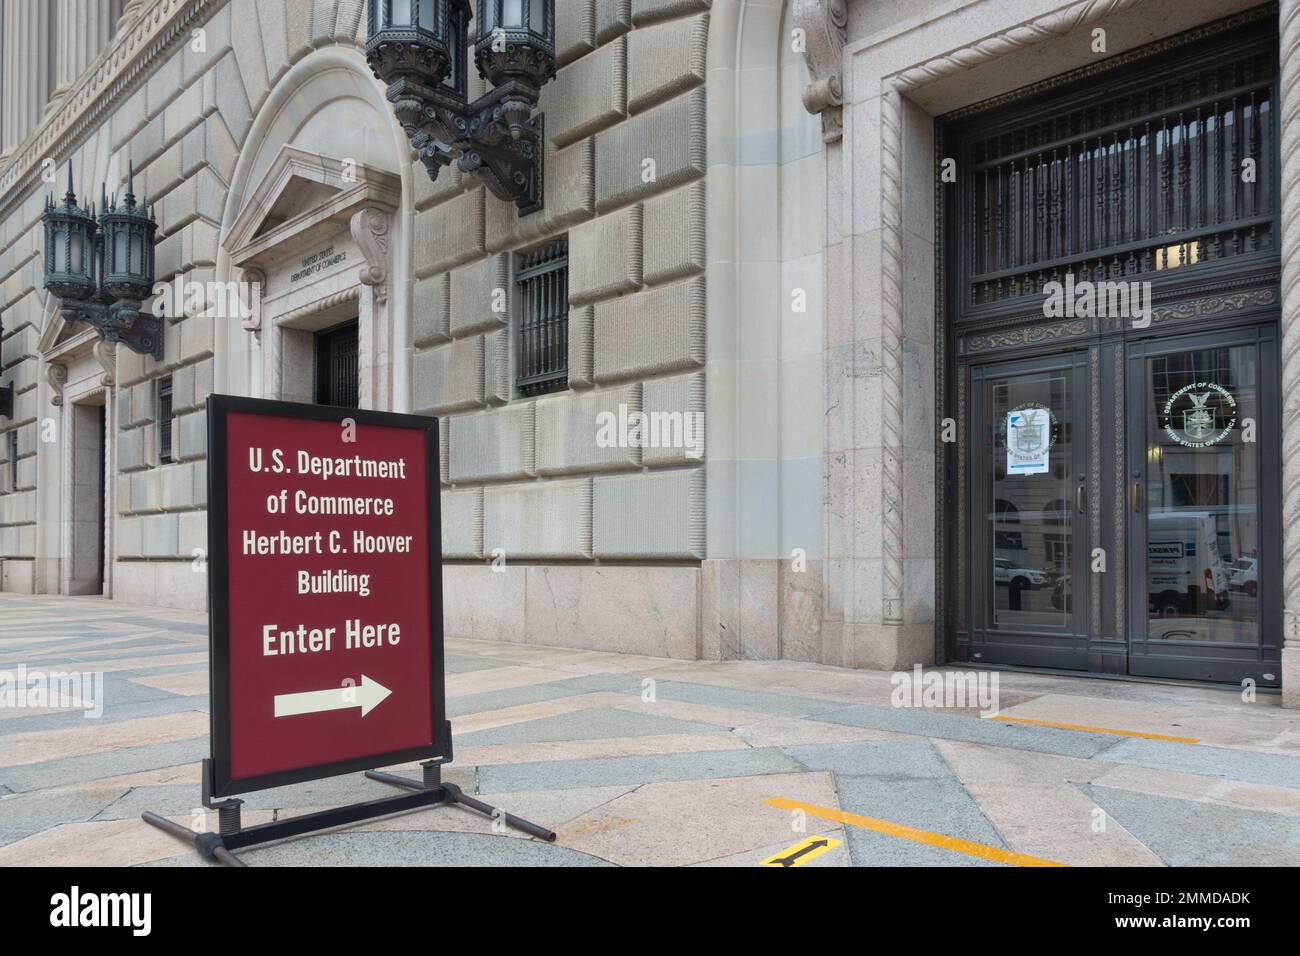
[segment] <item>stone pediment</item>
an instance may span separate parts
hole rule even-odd
[[[63,404],[63,387],[67,380],[69,366],[82,356],[91,353],[99,363],[101,370],[101,385],[112,386],[115,380],[116,346],[100,338],[93,328],[84,322],[68,321],[58,307],[58,300],[47,292],[44,312],[45,320],[38,346],[38,352],[44,363],[46,375],[53,392],[51,400],[56,407]]]
[[[91,327],[81,322],[68,322],[58,308],[47,309],[47,316],[38,345],[38,353],[50,361],[78,347],[83,340],[88,341],[95,336]]]
[[[395,174],[359,163],[320,155],[285,144],[235,220],[225,242],[234,266],[246,269],[264,268],[274,261],[321,242],[351,226],[353,217],[366,210],[395,211],[400,204],[400,178]]]

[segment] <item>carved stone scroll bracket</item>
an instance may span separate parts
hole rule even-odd
[[[267,279],[265,272],[258,268],[246,267],[241,270],[245,288],[244,295],[247,314],[241,317],[241,326],[245,331],[252,332],[257,342],[261,342],[261,302]]]
[[[68,377],[68,370],[65,365],[58,363],[48,363],[46,371],[47,380],[53,390],[54,394],[51,400],[51,404],[57,407],[63,405],[63,393]]]
[[[804,33],[804,54],[813,81],[803,90],[803,102],[808,112],[821,115],[824,142],[829,144],[843,139],[842,108],[843,100],[842,77],[843,49],[846,40],[847,0],[794,0],[794,25]]]
[[[94,344],[93,353],[103,370],[101,378],[101,384],[106,387],[112,387],[115,383],[116,357],[116,344],[99,338]],[[66,368],[63,374],[66,380]]]
[[[384,210],[369,205],[355,213],[350,222],[351,233],[366,261],[359,269],[359,279],[362,284],[373,287],[377,303],[382,304],[387,301],[387,283],[389,272],[389,245],[390,217]]]

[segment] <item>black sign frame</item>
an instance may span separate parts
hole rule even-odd
[[[436,418],[360,409],[352,409],[216,394],[207,398],[208,462],[208,601],[209,615],[210,779],[204,782],[210,796],[223,797],[415,761],[452,758],[452,744],[446,714],[440,510],[440,453],[439,424]],[[227,418],[232,413],[295,418],[340,423],[349,418],[362,428],[367,425],[418,430],[425,434],[428,505],[430,694],[433,741],[428,745],[241,778],[231,776],[231,737],[229,631],[228,475]]]

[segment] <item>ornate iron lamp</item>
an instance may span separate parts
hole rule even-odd
[[[494,88],[470,104],[466,95],[468,28],[472,16],[468,0],[369,0],[367,59],[375,76],[387,85],[387,98],[432,179],[455,159],[462,172],[479,176],[495,196],[515,202],[523,215],[543,207],[544,115],[535,111],[542,86],[555,75],[554,35],[554,0],[480,0],[480,23],[474,55],[480,73]]]
[[[98,217],[94,205],[78,205],[70,164],[67,191],[61,204],[48,197],[43,218],[45,241],[45,288],[60,299],[61,312],[65,320],[87,322],[108,343],[122,343],[137,353],[163,358],[163,319],[141,309],[142,301],[152,293],[155,271],[154,249],[157,223],[147,204],[138,205],[134,194],[133,167],[129,167],[127,190],[120,205],[102,193]]]

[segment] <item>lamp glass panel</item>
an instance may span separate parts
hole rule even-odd
[[[125,228],[115,227],[113,235],[113,256],[110,271],[117,273],[128,271],[127,254],[127,233]]]
[[[145,271],[144,266],[144,249],[143,236],[136,234],[131,237],[131,258],[129,271],[135,275],[143,276]]]
[[[500,26],[506,29],[515,29],[524,27],[524,0],[502,0],[502,14]]]
[[[391,18],[390,25],[394,27],[411,26],[411,14],[416,0],[391,0]]]
[[[419,7],[418,24],[422,29],[439,35],[443,33],[443,24],[439,22],[434,0],[419,0]]]
[[[65,226],[57,226],[53,229],[51,240],[53,247],[53,272],[67,273],[67,244],[68,234]]]
[[[83,232],[79,229],[72,229],[71,234],[71,240],[69,251],[68,272],[79,273],[84,273],[83,256]]]
[[[530,31],[541,37],[548,37],[548,30],[546,20],[546,11],[548,4],[545,0],[528,0],[529,4],[530,24]]]
[[[462,74],[462,68],[465,61],[466,36],[467,30],[463,16],[456,9],[449,9],[447,23],[447,37],[450,56],[450,71],[444,84],[455,90],[461,90],[463,85]]]

